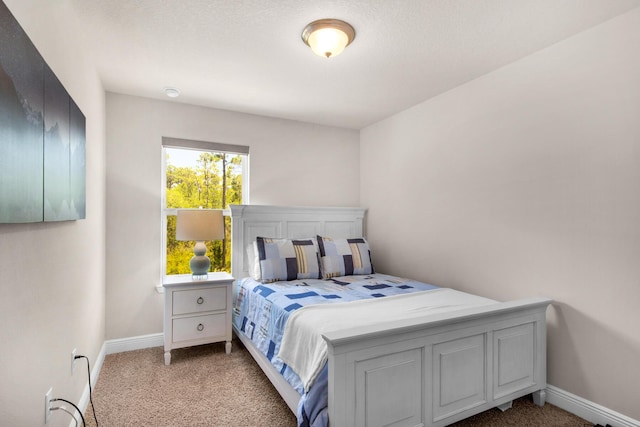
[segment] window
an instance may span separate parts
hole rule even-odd
[[[189,261],[193,255],[194,242],[176,241],[175,237],[177,208],[228,209],[229,204],[248,204],[248,147],[224,144],[168,138],[162,138],[163,168],[163,198],[162,233],[163,237],[162,266],[165,275],[190,273]],[[211,261],[210,271],[230,271],[231,248],[230,229],[230,219],[225,211],[225,240],[206,242],[207,254]]]

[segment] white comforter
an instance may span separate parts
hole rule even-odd
[[[327,361],[327,345],[321,335],[325,332],[347,328],[351,328],[394,320],[408,319],[435,313],[439,313],[473,307],[494,304],[496,301],[447,288],[440,288],[431,290],[404,295],[390,296],[382,298],[325,305],[315,305],[301,308],[292,313],[287,322],[278,356],[296,372],[301,379],[307,392]]]

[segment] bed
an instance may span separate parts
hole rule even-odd
[[[321,335],[326,344],[328,401],[328,417],[332,427],[351,426],[444,426],[494,407],[504,410],[509,408],[513,399],[532,393],[535,404],[544,405],[546,382],[546,309],[552,300],[537,297],[521,300],[473,305],[453,310],[350,327],[325,328]],[[260,235],[274,238],[301,239],[316,236],[330,236],[334,238],[359,238],[365,235],[364,224],[365,210],[361,208],[285,207],[248,205],[231,205],[230,209],[232,225],[232,274],[238,281],[248,277],[252,266],[249,248]],[[234,332],[254,358],[292,411],[296,414],[301,398],[300,389],[296,390],[266,356],[234,322]],[[237,285],[233,297],[238,298]]]

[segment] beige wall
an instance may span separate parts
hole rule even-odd
[[[361,135],[361,205],[369,208],[368,231],[377,268],[386,272],[411,276],[442,286],[453,287],[502,300],[541,295],[556,300],[548,312],[549,326],[548,383],[633,418],[640,419],[640,368],[640,166],[640,10],[636,10],[362,130]]]
[[[104,205],[105,183],[104,173],[105,127],[104,92],[76,28],[68,18],[68,6],[60,2],[21,0],[4,0],[40,52],[86,116],[87,216],[86,220],[52,223],[0,225],[0,379],[0,426],[44,426],[44,395],[51,386],[55,395],[78,403],[87,382],[86,368],[77,369],[74,375],[70,375],[70,353],[74,349],[90,358],[92,368],[105,339],[104,290]],[[54,413],[47,427],[68,426],[71,418],[59,410]]]
[[[164,136],[250,146],[250,200],[252,204],[352,206],[357,203],[359,194],[359,133],[355,131],[192,106],[168,101],[160,101],[109,93],[107,101],[107,339],[114,339],[162,332],[162,296],[155,291],[155,286],[160,283],[161,222],[161,140]]]

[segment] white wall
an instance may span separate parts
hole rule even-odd
[[[636,10],[373,125],[361,131],[361,205],[369,208],[368,229],[376,266],[381,270],[504,300],[543,294],[556,300],[549,312],[548,381],[553,385],[631,417],[640,420],[640,368],[640,257],[640,12]]]
[[[104,291],[104,249],[105,147],[104,143],[105,121],[104,92],[79,34],[68,14],[72,13],[65,3],[31,0],[4,0],[42,55],[86,116],[87,212],[85,220],[51,223],[0,225],[0,365],[2,373],[0,387],[0,424],[4,426],[44,426],[44,395],[51,386],[54,396],[68,399],[77,403],[87,382],[86,368],[82,368],[83,360],[72,377],[70,371],[70,352],[74,348],[91,359],[92,368],[104,341],[105,332]],[[56,411],[47,426],[69,426],[70,418],[64,412]]]
[[[123,338],[162,332],[162,296],[154,290],[160,281],[161,225],[161,140],[163,136],[250,146],[250,199],[252,204],[355,206],[359,196],[359,133],[355,131],[192,106],[183,104],[108,93],[107,100],[107,339]]]

